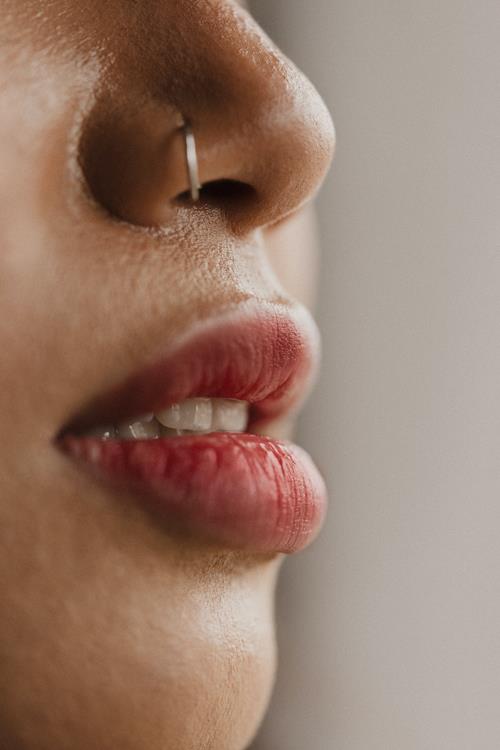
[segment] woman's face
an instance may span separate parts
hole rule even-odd
[[[315,533],[323,510],[320,482],[304,457],[263,443],[261,464],[246,435],[171,437],[168,479],[157,468],[158,456],[146,447],[138,464],[130,460],[131,442],[116,450],[129,475],[110,478],[116,467],[109,455],[110,440],[81,436],[109,421],[129,424],[143,403],[154,411],[192,395],[212,400],[190,405],[224,409],[224,396],[251,403],[249,431],[285,438],[315,363],[314,328],[296,298],[309,301],[314,262],[309,203],[328,168],[333,146],[332,122],[313,87],[269,41],[244,9],[230,0],[0,0],[0,342],[0,410],[3,417],[0,457],[0,747],[29,749],[238,750],[249,742],[267,705],[274,669],[273,592],[280,552],[301,548]],[[199,203],[189,201],[182,117],[192,122],[203,188]],[[281,368],[272,396],[259,392],[274,367]],[[154,472],[144,479],[148,460]]]

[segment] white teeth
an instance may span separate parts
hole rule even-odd
[[[247,428],[249,406],[247,402],[228,399],[213,399],[213,406],[212,430],[217,431],[243,432]]]
[[[156,420],[152,419],[151,421],[139,421],[129,424],[123,424],[118,426],[117,431],[117,437],[120,439],[154,439],[159,437],[160,433],[160,426]]]
[[[243,432],[247,427],[249,406],[247,402],[230,399],[212,398],[190,398],[180,403],[174,404],[156,415],[157,420],[165,427],[171,430],[197,432],[227,431],[234,432]]]
[[[232,432],[243,432],[247,429],[249,413],[249,406],[247,402],[233,399],[213,398],[189,398],[179,403],[173,404],[166,409],[154,415],[149,414],[134,421],[120,424],[116,426],[105,426],[96,428],[88,432],[86,436],[109,440],[113,439],[130,440],[140,440],[155,439],[159,437],[172,437],[185,434],[200,434],[219,431]]]
[[[156,414],[156,418],[162,426],[172,430],[176,429],[180,423],[181,419],[181,406],[178,402],[170,406],[166,409]]]
[[[190,398],[178,404],[174,404],[156,415],[157,420],[166,427],[173,429],[188,430],[195,432],[202,432],[211,430],[212,420],[212,400],[205,398]]]

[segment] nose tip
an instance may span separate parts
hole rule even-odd
[[[203,121],[200,116],[197,131],[199,169],[203,195],[210,198],[214,187],[224,181],[239,187],[237,200],[233,200],[230,211],[232,221],[242,232],[277,222],[313,198],[319,189],[332,161],[335,145],[335,132],[332,119],[321,97],[308,80],[299,72],[292,68],[283,87],[263,85],[258,93],[258,101],[244,102]],[[288,91],[293,76],[293,94]]]
[[[201,190],[200,199],[193,209],[208,204],[219,209],[235,232],[246,232],[277,222],[311,199],[319,189],[333,156],[335,136],[332,120],[322,99],[311,83],[272,44],[254,22],[231,4],[222,3],[214,21],[211,15],[212,4],[199,5],[200,12],[189,18],[183,15],[184,32],[168,38],[168,18],[164,19],[163,36],[171,66],[159,65],[157,44],[151,44],[151,58],[145,59],[134,85],[118,96],[111,91],[108,105],[97,107],[82,150],[84,170],[93,193],[111,212],[132,223],[150,225],[165,224],[181,198],[189,193],[189,172],[179,117],[192,124],[195,141]],[[166,93],[162,102],[158,96],[160,68],[164,77],[160,87]],[[138,86],[142,105],[139,109],[133,99]],[[153,38],[156,27],[149,30]],[[127,78],[121,70],[121,81]]]

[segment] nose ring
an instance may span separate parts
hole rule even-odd
[[[196,203],[199,199],[199,193],[201,186],[199,179],[199,174],[197,152],[195,138],[191,124],[186,120],[183,125],[185,141],[185,149],[188,175],[189,177],[191,200]]]

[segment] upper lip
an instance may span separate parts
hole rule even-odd
[[[164,354],[152,362],[146,363],[141,371],[128,374],[122,382],[106,393],[92,396],[62,430],[62,434],[77,434],[97,426],[131,421],[149,413],[157,413],[169,405],[193,396],[232,398],[248,401],[251,406],[249,427],[280,417],[299,405],[305,396],[318,360],[319,339],[313,319],[303,307],[260,303],[245,304],[197,324],[164,349]]]

